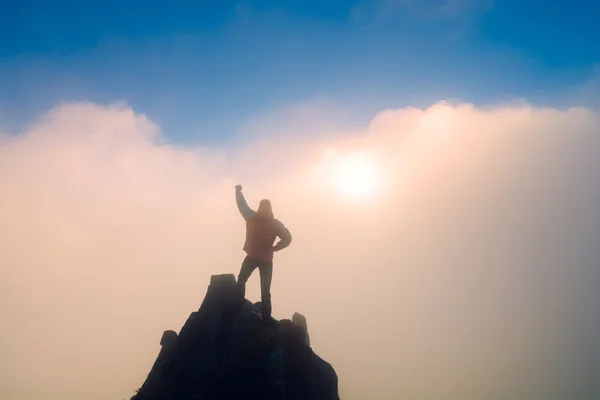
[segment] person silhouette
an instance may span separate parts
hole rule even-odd
[[[248,205],[242,192],[242,185],[236,185],[236,203],[240,213],[246,222],[246,236],[243,248],[246,254],[241,266],[237,281],[237,286],[242,302],[245,298],[245,287],[247,281],[255,269],[259,268],[261,287],[261,297],[263,321],[270,323],[272,319],[271,315],[272,309],[270,289],[272,280],[274,252],[279,251],[289,246],[292,240],[291,232],[279,220],[275,219],[272,209],[271,202],[267,199],[262,199],[257,210],[252,210]],[[274,245],[277,237],[281,239]]]

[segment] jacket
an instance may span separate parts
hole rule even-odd
[[[272,262],[274,251],[282,250],[290,245],[292,238],[291,234],[287,228],[278,220],[274,218],[266,216],[262,216],[249,207],[241,191],[236,191],[236,202],[239,210],[246,223],[246,236],[243,249],[248,256],[256,260],[268,262]],[[274,247],[274,242],[278,236],[280,240]]]

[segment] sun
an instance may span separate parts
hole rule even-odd
[[[334,183],[339,193],[345,197],[352,198],[364,198],[376,195],[379,191],[381,183],[381,170],[374,156],[366,152],[361,151],[357,151],[346,155],[340,156],[336,162],[333,174]]]

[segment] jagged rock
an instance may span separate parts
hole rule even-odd
[[[310,346],[310,338],[308,332],[307,323],[306,319],[303,315],[296,312],[295,312],[292,317],[292,322],[296,325],[302,327],[305,337],[305,342],[307,346]]]
[[[230,399],[283,400],[339,400],[337,376],[331,365],[317,356],[309,346],[306,318],[296,312],[292,320],[282,320],[272,326],[265,325],[261,318],[260,304],[254,305],[246,299],[242,303],[236,297],[235,277],[231,274],[213,276],[202,304],[198,311],[191,314],[178,335],[173,331],[165,331],[161,340],[162,348],[146,380],[132,400],[226,400]]]
[[[169,330],[166,331],[165,330],[161,339],[160,344],[162,347],[171,348],[175,347],[177,343],[178,335],[175,331]]]

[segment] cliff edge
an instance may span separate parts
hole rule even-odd
[[[281,320],[270,326],[263,323],[261,319],[260,303],[254,304],[247,300],[240,306],[235,304],[236,282],[233,274],[213,275],[206,294],[198,311],[192,313],[179,333],[165,330],[160,343],[162,348],[146,380],[131,400],[227,400],[231,399],[282,400],[339,400],[337,375],[331,365],[314,353],[310,346],[305,317],[296,312],[292,320]]]

